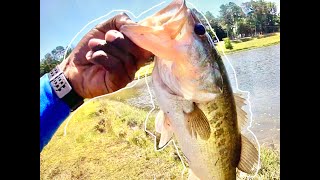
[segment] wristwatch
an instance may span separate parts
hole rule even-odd
[[[59,68],[57,65],[56,67],[49,72],[48,75],[50,83],[51,86],[54,91],[58,97],[62,100],[70,107],[71,111],[73,111],[83,104],[83,98],[76,93],[72,87],[70,82],[67,79],[64,74]]]

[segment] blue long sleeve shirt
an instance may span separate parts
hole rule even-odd
[[[64,102],[58,98],[58,97],[53,90],[50,85],[50,82],[47,73],[40,78],[40,152],[42,151],[43,147],[45,147],[51,139],[54,134],[61,124],[68,116],[70,113],[70,109],[68,105]]]

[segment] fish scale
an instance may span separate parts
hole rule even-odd
[[[220,95],[215,100],[205,104],[199,106],[203,111],[206,116],[212,118],[208,118],[212,131],[211,136],[208,141],[205,142],[206,145],[198,145],[206,150],[202,152],[206,152],[212,155],[205,155],[213,158],[208,160],[211,165],[216,169],[223,168],[222,172],[232,172],[230,173],[220,173],[220,171],[215,171],[218,173],[211,175],[215,178],[220,179],[231,179],[235,178],[235,174],[233,172],[237,165],[239,158],[234,156],[234,154],[240,154],[232,150],[237,148],[240,152],[240,134],[237,125],[233,119],[229,117],[236,117],[236,113],[235,110],[232,110],[232,102],[227,101],[223,98],[224,94]],[[229,158],[235,157],[234,160]],[[229,94],[226,91],[225,94]],[[235,133],[229,133],[233,131]]]

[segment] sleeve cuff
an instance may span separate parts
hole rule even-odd
[[[70,113],[70,107],[55,94],[52,89],[50,85],[48,74],[46,74],[40,78],[40,153],[42,149],[47,143],[48,143],[54,134],[61,124],[67,117]]]

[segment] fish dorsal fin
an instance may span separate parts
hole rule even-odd
[[[236,107],[237,117],[238,122],[240,129],[242,129],[246,127],[248,120],[247,114],[242,108],[245,104],[246,106],[246,99],[241,96],[242,95],[238,93],[234,93],[234,98]]]
[[[241,135],[241,151],[240,160],[237,167],[238,167],[238,169],[246,173],[250,174],[254,174],[258,168],[258,164],[259,156],[258,152],[254,145],[243,135]]]
[[[161,149],[172,139],[173,135],[173,133],[171,127],[170,121],[167,115],[166,116],[162,110],[160,110],[157,115],[156,117],[155,124],[156,128],[156,132],[160,133],[160,141],[157,142],[160,142],[156,145],[157,147],[157,148]]]
[[[185,118],[187,129],[192,137],[194,135],[197,139],[197,134],[204,140],[208,140],[211,134],[211,130],[210,125],[205,115],[202,111],[202,110],[198,108],[198,107],[194,102],[194,109],[193,111],[189,113],[185,113]]]

